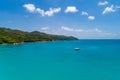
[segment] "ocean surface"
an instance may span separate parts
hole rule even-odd
[[[34,43],[28,43],[17,45],[0,45],[0,80],[120,80],[120,40],[79,40],[77,41],[62,41]],[[80,49],[79,51],[76,51],[73,49],[77,47],[81,48]]]

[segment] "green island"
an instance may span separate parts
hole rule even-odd
[[[7,28],[0,27],[0,44],[7,44],[5,43],[10,44],[18,44],[26,42],[38,42],[49,41],[64,40],[78,40],[78,39],[72,36],[57,35],[42,33],[44,32],[35,31],[31,32],[27,32],[19,30],[15,30]]]

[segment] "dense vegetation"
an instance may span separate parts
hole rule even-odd
[[[14,30],[7,28],[0,28],[0,44],[5,43],[14,43],[29,42],[33,42],[48,41],[63,40],[77,40],[77,38],[70,36],[57,35],[53,35],[40,32],[36,31],[30,32],[26,32],[18,30]]]

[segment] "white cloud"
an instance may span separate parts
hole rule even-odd
[[[45,11],[39,8],[36,8],[36,10],[34,10],[42,16],[45,16],[44,12]]]
[[[87,32],[103,32],[97,28],[94,29],[91,29],[85,31]]]
[[[70,31],[74,31],[74,29],[72,28],[67,27],[63,26],[60,28],[63,30]]]
[[[88,16],[90,15],[86,12],[84,11],[82,11],[81,15],[86,16],[87,16],[89,20],[94,20],[95,18],[95,16]]]
[[[86,16],[88,16],[88,13],[84,11],[82,11],[81,15]]]
[[[106,14],[112,12],[116,12],[116,7],[114,7],[114,5],[109,6],[111,7],[106,7],[102,13],[102,14]]]
[[[49,30],[51,28],[47,27],[42,27],[41,30]]]
[[[113,33],[106,33],[108,32],[102,34],[105,36],[117,36],[119,34]]]
[[[103,14],[111,13],[112,12],[116,12],[118,8],[119,10],[120,8],[120,6],[116,6],[112,5],[110,7],[106,7],[102,13]]]
[[[36,8],[36,12],[38,13],[42,16],[52,16],[56,13],[60,12],[61,10],[61,8],[51,8],[47,11],[45,11],[39,8]]]
[[[98,5],[101,6],[106,5],[110,2],[106,1],[103,1],[105,2],[99,2]]]
[[[44,10],[40,8],[36,8],[34,4],[24,4],[23,7],[25,8],[30,12],[34,13],[38,13],[42,16],[52,16],[56,13],[59,13],[61,10],[61,8],[57,7],[59,8],[49,8],[49,10],[48,11],[44,11]]]
[[[61,8],[51,8],[43,14],[45,14],[45,15],[49,16],[53,16],[55,12],[56,13],[57,13],[61,11]]]
[[[69,12],[73,13],[78,12],[78,9],[74,6],[68,6],[65,11],[65,13],[69,13]]]
[[[61,29],[66,31],[75,32],[83,32],[83,30],[81,29],[75,29],[68,27],[62,26]]]
[[[23,7],[27,9],[25,10],[28,10],[30,12],[34,12],[35,11],[35,7],[34,4],[24,4]]]
[[[88,19],[90,20],[94,20],[96,18],[93,16],[89,16]]]
[[[100,38],[98,39],[103,38],[115,38],[116,36],[120,36],[120,33],[115,33],[103,31],[98,28],[86,29],[75,28],[66,26],[62,26],[59,28],[50,28],[46,30],[47,27],[43,27],[40,29],[44,28],[42,29],[44,30],[39,30],[46,33],[53,34],[62,35],[73,36],[77,37],[81,39],[82,38],[83,39],[88,38],[89,39],[94,38],[95,39]]]
[[[97,33],[102,32],[102,31],[97,28],[93,29],[86,29],[88,30],[80,29],[76,29],[68,27],[62,26],[61,29],[66,31],[73,32],[78,32],[79,33],[83,32],[90,33],[99,32]]]

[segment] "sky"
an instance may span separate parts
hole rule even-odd
[[[4,27],[13,29],[17,29],[25,31],[30,31],[28,32],[34,31],[38,31],[47,33],[51,34],[64,35],[70,36],[74,36],[80,39],[120,39],[120,0],[0,0],[0,27]]]

